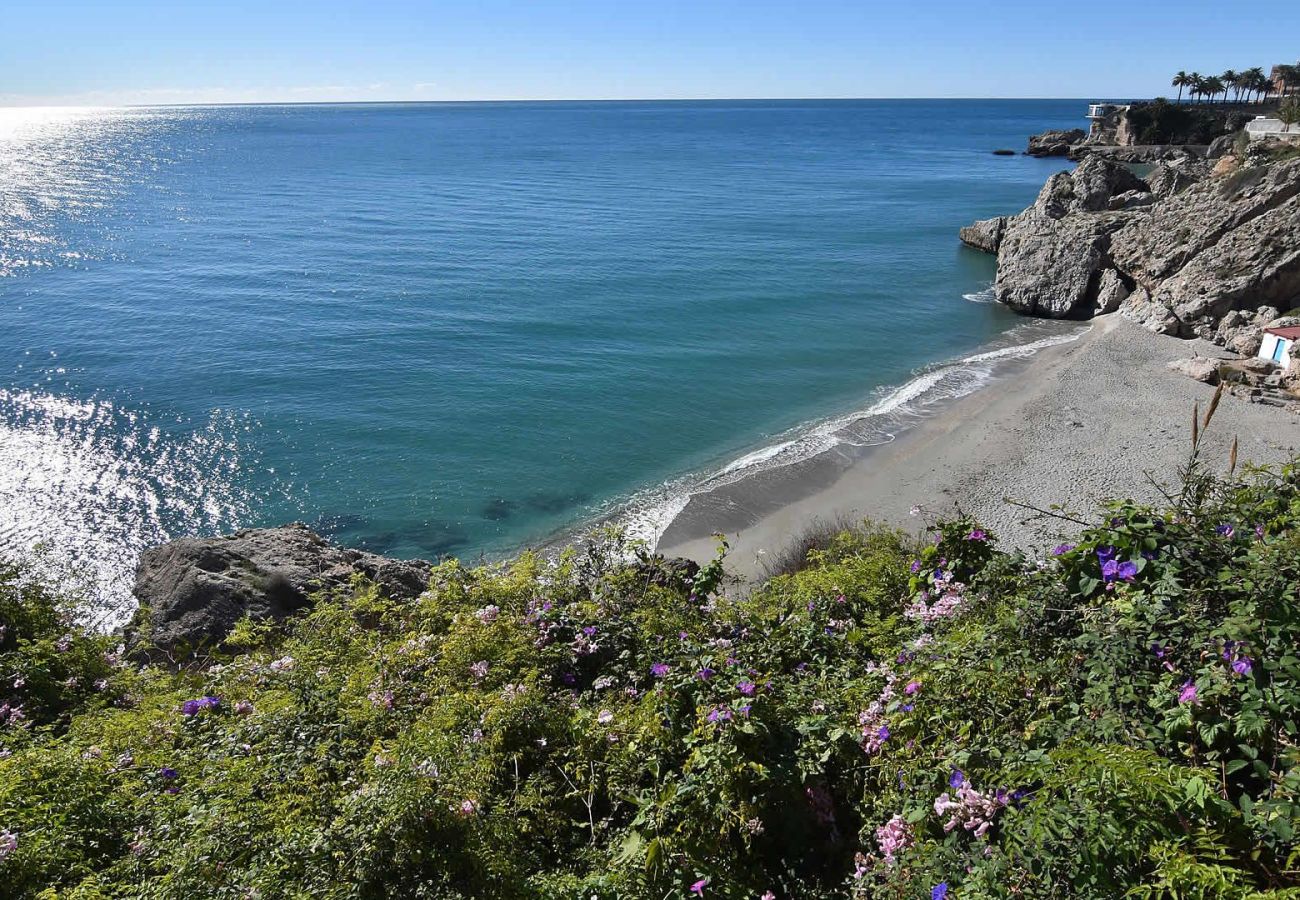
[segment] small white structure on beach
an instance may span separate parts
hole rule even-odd
[[[1291,361],[1291,349],[1294,343],[1300,339],[1300,325],[1291,327],[1269,328],[1265,329],[1262,343],[1258,354],[1259,358],[1265,359],[1275,363],[1285,370],[1289,369]]]

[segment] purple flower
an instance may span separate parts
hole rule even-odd
[[[158,773],[160,777],[166,780],[172,780],[177,778],[179,774],[174,768],[163,766],[165,767],[160,768]]]
[[[914,560],[911,565],[910,568],[911,573],[915,574],[919,572],[922,566],[921,560]]]
[[[1263,524],[1259,524],[1255,526],[1254,531],[1256,538],[1260,540],[1263,540],[1265,536],[1265,528]]]
[[[913,680],[906,685],[903,692],[908,695],[913,695],[921,689],[921,684],[919,681]]]
[[[946,900],[949,888],[947,882],[940,882],[932,888],[931,895],[931,900]]]
[[[756,685],[751,681],[745,681],[738,683],[736,687],[739,693],[746,696],[753,696],[756,690]]]
[[[713,676],[715,672],[712,668],[704,667],[697,671],[696,677],[701,680],[707,680]]]
[[[1252,670],[1253,664],[1250,658],[1245,656],[1241,656],[1232,663],[1232,669],[1236,674],[1244,676],[1250,674]]]
[[[1232,538],[1235,534],[1235,529],[1233,525],[1228,523],[1225,523],[1218,526],[1215,530],[1218,535],[1228,538]]]
[[[1097,549],[1096,554],[1100,562],[1104,565],[1106,562],[1114,559],[1117,551],[1113,546],[1105,546]]]
[[[708,882],[707,878],[699,880],[690,886],[690,892],[702,897],[704,894],[704,890]]]
[[[1076,546],[1072,544],[1064,543],[1053,548],[1051,552],[1053,556],[1061,556],[1072,551]]]
[[[670,671],[670,667],[668,664],[661,662],[657,662],[652,665],[650,669],[651,674],[655,677],[660,678],[666,677]]]
[[[899,708],[904,712],[911,712],[914,708],[914,704],[910,703],[906,703],[908,704],[904,704]]]
[[[1182,687],[1178,699],[1179,704],[1199,704],[1196,684],[1189,680]]]
[[[982,542],[987,540],[987,533],[979,528],[975,528],[966,536],[966,540],[978,542]]]
[[[596,626],[587,626],[582,628],[582,632],[585,636],[590,637],[595,636],[598,630]]]
[[[181,713],[183,716],[190,717],[197,715],[201,708],[198,700],[187,700],[181,706]]]
[[[707,721],[714,723],[730,721],[732,717],[731,711],[725,708],[714,707],[707,716]]]
[[[877,731],[877,737],[879,741],[883,743],[885,741],[890,737],[890,732],[887,726],[882,724]]]
[[[1133,581],[1136,577],[1138,569],[1135,563],[1131,561],[1127,561],[1118,565],[1117,576],[1120,580],[1127,581]]]
[[[1145,559],[1149,561],[1155,560],[1157,556],[1157,552],[1153,550],[1146,550],[1142,550],[1140,555]]]
[[[209,710],[218,708],[221,702],[219,697],[209,696],[205,696],[197,701],[200,707],[200,708]]]
[[[737,711],[740,715],[744,717],[748,717],[752,709],[752,704],[745,704],[738,707]]]
[[[959,769],[954,769],[949,778],[949,784],[951,788],[956,789],[960,787],[964,783],[965,779],[964,773]]]

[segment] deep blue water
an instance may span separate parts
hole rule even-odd
[[[41,540],[78,557],[99,581],[119,580],[141,546],[177,534],[302,519],[381,552],[427,556],[502,552],[614,507],[664,482],[714,470],[800,424],[862,407],[924,365],[973,351],[1018,321],[999,306],[969,300],[992,280],[993,260],[959,247],[955,230],[973,219],[1023,208],[1060,162],[991,156],[994,147],[1022,148],[1030,132],[1079,124],[1085,103],[1075,100],[533,103],[225,107],[0,113],[0,547],[24,551]]]

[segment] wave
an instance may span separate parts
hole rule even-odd
[[[1082,326],[1068,332],[1011,343],[954,360],[925,367],[902,385],[881,390],[877,400],[861,410],[801,425],[778,436],[773,442],[744,454],[711,472],[675,479],[643,491],[617,505],[602,520],[615,522],[627,535],[654,547],[692,498],[767,471],[793,465],[839,447],[868,447],[891,442],[905,429],[932,415],[936,406],[972,394],[993,380],[999,363],[1034,356],[1038,351],[1078,340],[1088,329]],[[1032,324],[1015,329],[1005,337],[1012,340],[1040,327]]]
[[[976,303],[992,303],[996,302],[996,295],[994,287],[991,283],[988,287],[976,292],[962,294],[963,299]]]

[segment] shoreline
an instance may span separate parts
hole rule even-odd
[[[1211,343],[1157,335],[1115,315],[1098,317],[1078,340],[1049,347],[884,443],[851,460],[830,477],[824,468],[793,465],[766,473],[758,483],[733,483],[712,503],[692,499],[661,535],[656,552],[705,562],[715,554],[714,531],[724,532],[731,545],[727,570],[749,583],[765,577],[764,558],[782,550],[811,524],[839,518],[870,519],[909,530],[920,528],[910,510],[919,506],[926,517],[962,511],[977,517],[1006,543],[1023,548],[1046,543],[1072,530],[1069,524],[1008,503],[1005,497],[1043,509],[1058,503],[1075,512],[1090,512],[1097,501],[1121,495],[1152,501],[1160,495],[1148,477],[1169,485],[1188,454],[1193,403],[1207,404],[1215,389],[1167,369],[1167,362],[1196,355],[1220,358],[1232,356]],[[1212,467],[1226,465],[1228,448],[1235,434],[1242,464],[1282,461],[1300,447],[1300,417],[1226,395],[1203,442],[1205,462]]]

